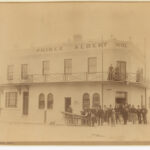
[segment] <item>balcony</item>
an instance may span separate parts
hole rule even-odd
[[[28,85],[26,84],[41,83],[56,83],[65,82],[63,83],[72,82],[102,82],[106,84],[108,83],[129,84],[143,85],[146,83],[144,78],[142,77],[138,78],[136,73],[118,74],[119,75],[111,78],[108,77],[108,72],[104,72],[102,75],[102,72],[89,73],[85,72],[87,73],[82,72],[84,73],[74,73],[70,74],[56,73],[46,74],[48,75],[36,74],[28,75],[27,78],[23,79],[21,79],[20,75],[18,78],[17,76],[13,77],[13,80],[9,80],[1,82],[1,86],[3,84],[9,84],[7,85],[14,84],[23,84]]]

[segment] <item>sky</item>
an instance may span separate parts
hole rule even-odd
[[[0,51],[2,55],[7,52],[10,54],[15,53],[15,49],[25,51],[26,49],[34,47],[42,46],[53,43],[57,43],[61,42],[66,41],[71,38],[75,34],[81,34],[84,39],[101,39],[102,34],[104,39],[109,39],[111,34],[118,39],[123,40],[128,40],[130,36],[133,42],[144,52],[144,38],[146,42],[145,46],[147,55],[148,58],[150,51],[150,2],[140,3],[141,2],[133,3],[135,2],[129,3],[105,2],[79,2],[65,2],[58,3],[54,3],[0,3]]]

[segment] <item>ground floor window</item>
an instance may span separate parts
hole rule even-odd
[[[12,108],[17,107],[17,92],[6,92],[6,107]]]
[[[95,107],[99,106],[100,104],[100,97],[98,93],[94,93],[93,96],[93,102],[92,106]]]
[[[45,107],[45,96],[42,92],[39,96],[39,109],[44,109]]]
[[[47,109],[53,109],[53,94],[49,93],[47,97]]]
[[[90,108],[90,100],[89,95],[90,94],[87,93],[83,94],[83,109],[87,109]]]

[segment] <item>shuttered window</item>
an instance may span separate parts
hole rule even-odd
[[[64,62],[64,73],[67,74],[71,74],[72,72],[72,59],[65,59]]]
[[[26,64],[22,64],[21,67],[21,79],[27,79],[28,75],[28,65]]]
[[[12,65],[8,65],[7,70],[7,79],[9,80],[13,80],[13,72],[14,66]]]

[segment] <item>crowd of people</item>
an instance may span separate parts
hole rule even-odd
[[[118,104],[114,107],[113,108],[111,104],[108,108],[105,104],[103,108],[101,106],[95,107],[97,108],[87,109],[83,109],[85,110],[80,113],[84,116],[84,119],[82,121],[82,125],[91,126],[93,126],[98,125],[98,126],[106,124],[114,126],[117,124],[122,124],[126,125],[129,121],[130,122],[134,124],[138,123],[139,124],[147,124],[147,111],[146,107],[143,106],[141,107],[138,105],[136,109],[134,105],[127,104],[123,105],[120,105]]]

